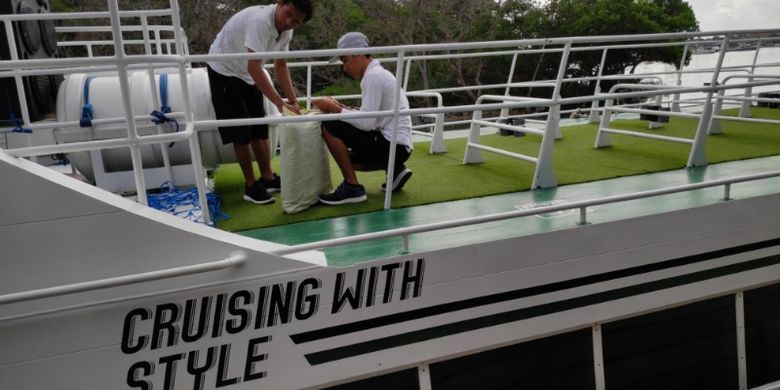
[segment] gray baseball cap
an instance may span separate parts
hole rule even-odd
[[[337,44],[337,49],[365,48],[369,47],[368,39],[363,33],[359,32],[348,32],[341,36]],[[338,61],[340,57],[336,56],[331,58],[329,62],[333,63]]]

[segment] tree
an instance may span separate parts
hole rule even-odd
[[[549,24],[548,33],[550,37],[642,34],[698,31],[698,25],[693,11],[685,1],[681,0],[552,0],[543,10]],[[683,47],[652,48],[609,50],[603,74],[622,74],[627,67],[632,68],[644,61],[659,61],[679,66]],[[597,75],[601,56],[601,51],[571,53],[568,73],[570,77]],[[554,77],[557,71],[558,62],[551,60],[543,64],[545,78]]]

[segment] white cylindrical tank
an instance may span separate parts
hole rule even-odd
[[[125,117],[118,75],[113,74],[73,74],[66,78],[59,88],[57,102],[57,122],[80,121],[84,104],[84,88],[88,77],[93,77],[89,85],[89,102],[93,107],[93,119]],[[176,132],[174,123],[157,126],[152,121],[151,111],[160,111],[160,74],[167,73],[168,105],[174,113],[184,111],[183,96],[178,69],[156,71],[153,92],[147,71],[134,71],[129,73],[132,107],[136,116],[146,116],[149,120],[137,120],[136,125],[140,136],[167,132]],[[55,140],[59,143],[66,143],[127,137],[127,127],[122,123],[89,127],[61,128],[54,131]],[[189,85],[193,99],[191,107],[195,120],[211,120],[215,119],[206,68],[196,68],[188,71]],[[217,129],[199,130],[200,147],[205,169],[215,169],[220,163],[235,162],[235,157],[231,145],[222,145]],[[164,163],[161,148],[166,148],[169,154],[171,165],[183,165],[190,164],[189,142],[181,141],[172,145],[148,145],[141,147],[144,169],[163,167]],[[104,172],[129,171],[133,169],[128,147],[101,150]],[[89,151],[70,154],[71,163],[87,178],[94,181],[94,165]],[[266,113],[279,116],[277,108],[265,100]],[[184,131],[185,123],[179,123],[180,131]]]

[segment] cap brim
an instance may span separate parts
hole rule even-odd
[[[331,64],[333,64],[340,61],[340,57],[338,56],[333,56],[328,62]]]

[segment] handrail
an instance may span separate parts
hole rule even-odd
[[[349,237],[325,240],[304,244],[290,246],[285,248],[269,251],[268,253],[276,255],[285,255],[307,251],[367,241],[445,229],[522,217],[575,209],[580,209],[581,218],[578,225],[588,224],[584,217],[587,207],[640,199],[724,185],[725,189],[725,200],[729,200],[730,185],[737,183],[780,177],[780,170],[774,171],[696,183],[619,195],[605,197],[531,209],[497,213],[442,222],[438,222],[377,232],[354,235]]]
[[[77,293],[152,281],[219,270],[244,264],[247,258],[246,252],[241,251],[232,252],[227,258],[210,262],[141,273],[57,286],[0,295],[0,305],[8,304]]]
[[[556,80],[474,86],[421,91],[406,91],[410,95],[416,93],[438,93],[439,104],[435,108],[400,110],[397,104],[389,111],[366,113],[366,117],[382,117],[404,115],[437,115],[434,133],[441,135],[445,113],[531,107],[530,103],[480,104],[444,107],[440,93],[460,90],[544,86],[559,91],[562,84],[593,80],[640,78],[651,78],[666,73],[682,74],[690,71],[660,72],[637,75],[605,75],[571,78],[564,78],[569,53],[578,52],[671,46],[691,46],[720,43],[722,55],[727,51],[729,42],[761,42],[778,40],[774,38],[741,38],[739,34],[778,33],[780,29],[744,30],[570,37],[500,41],[422,44],[350,49],[335,49],[258,53],[239,53],[212,55],[190,55],[186,47],[186,39],[180,25],[178,3],[172,0],[170,7],[156,10],[120,11],[116,1],[109,1],[108,11],[68,13],[45,13],[33,15],[0,15],[8,33],[12,21],[63,19],[109,19],[110,26],[63,27],[55,30],[59,32],[73,32],[81,29],[90,32],[113,32],[115,49],[113,56],[91,58],[92,46],[110,43],[105,41],[78,41],[87,47],[89,58],[19,60],[14,56],[9,60],[0,61],[0,76],[13,77],[19,90],[22,76],[112,70],[119,72],[120,85],[130,69],[145,69],[152,75],[155,68],[177,67],[182,78],[182,89],[187,89],[186,69],[194,62],[237,59],[264,59],[318,58],[352,54],[390,54],[394,58],[380,58],[382,62],[395,61],[399,89],[404,78],[401,74],[404,65],[423,57],[412,53],[427,52],[424,57],[430,59],[553,52],[563,55]],[[133,121],[129,103],[125,102],[126,123],[129,129],[127,138],[84,142],[65,145],[19,148],[10,153],[20,156],[34,156],[61,150],[71,151],[104,148],[113,145],[130,146],[139,199],[143,203],[145,190],[138,146],[150,143],[162,142],[169,137],[180,139],[189,138],[196,178],[203,175],[198,169],[199,146],[195,132],[208,128],[241,124],[284,123],[288,118],[266,118],[243,120],[205,121],[193,120],[191,111],[187,107],[183,110],[188,131],[177,135],[140,136],[136,131],[140,124]],[[540,104],[555,110],[554,117],[558,117],[562,105],[605,100],[615,97],[628,97],[632,94],[597,95],[563,99],[554,91],[552,101]],[[311,100],[311,66],[335,66],[324,61],[290,62],[289,67],[307,67],[307,101]],[[740,85],[732,85],[727,87],[679,88],[674,93],[701,91],[709,95],[708,102],[714,92]],[[147,47],[144,55],[125,55],[124,45],[143,44]],[[151,16],[171,16],[171,26],[149,25],[146,19]],[[144,31],[144,40],[124,40],[121,31],[140,31]],[[21,102],[23,122],[33,128],[44,128],[50,124],[30,125],[25,102]],[[139,18],[142,25],[120,25],[119,18]],[[149,32],[154,32],[157,54],[151,55]],[[714,70],[716,74],[731,68],[719,63]],[[340,119],[350,117],[329,114],[321,119]],[[122,100],[127,100],[127,86],[121,84]],[[558,125],[555,121],[547,122],[551,134]],[[174,39],[160,37],[162,33],[174,32]],[[186,105],[191,104],[192,96],[185,90]],[[746,65],[733,67],[735,71],[746,71]],[[165,45],[169,54],[161,55],[161,44]],[[200,201],[205,202],[203,190],[199,184]],[[693,38],[714,38],[707,41],[693,41]],[[546,155],[552,152],[549,147],[539,152]],[[739,84],[747,87],[762,85],[758,83]],[[389,208],[389,194],[386,194],[385,208]],[[544,170],[552,178],[552,166]],[[556,183],[551,179],[543,186],[552,186]],[[25,94],[23,90],[19,92],[19,98],[24,100]],[[535,172],[534,181],[536,187],[539,172]],[[171,43],[177,47],[172,55]],[[763,65],[753,64],[753,69]]]

